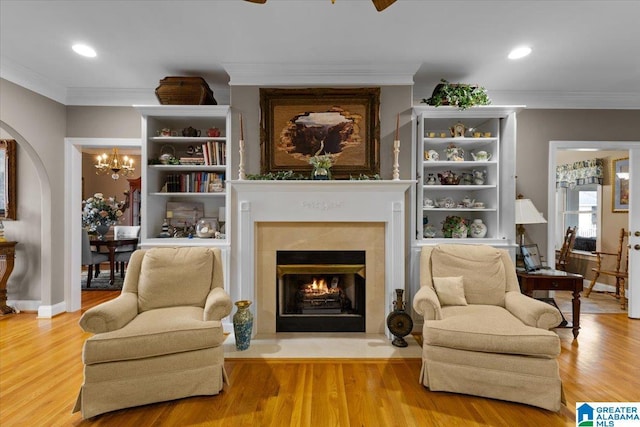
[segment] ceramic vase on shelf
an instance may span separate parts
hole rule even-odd
[[[101,240],[105,240],[106,236],[110,229],[110,226],[108,225],[103,225],[101,224],[96,226],[96,232],[98,233],[100,241]]]
[[[236,304],[237,310],[233,317],[234,332],[235,336],[236,349],[240,351],[246,350],[249,348],[251,337],[253,322],[253,316],[248,307],[251,305],[251,301],[245,300],[241,300],[234,303]]]
[[[485,237],[487,233],[487,229],[486,225],[482,222],[482,219],[474,219],[471,225],[470,226],[470,233],[471,237],[476,238],[483,238]]]

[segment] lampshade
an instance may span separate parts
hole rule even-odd
[[[516,199],[515,203],[515,224],[534,224],[547,223],[546,219],[542,215],[537,209],[530,199],[520,199]]]

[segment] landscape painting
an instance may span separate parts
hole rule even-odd
[[[363,175],[379,174],[379,88],[347,89],[320,89],[260,89],[261,107],[262,146],[261,173],[288,171],[303,173],[312,171],[308,160],[315,155],[331,154],[334,161],[332,172],[333,178],[346,179]]]

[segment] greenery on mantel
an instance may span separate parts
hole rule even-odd
[[[457,106],[461,111],[476,105],[489,105],[491,101],[488,96],[485,88],[480,86],[460,83],[451,83],[444,79],[441,79],[441,83],[436,86],[431,97],[427,99],[423,98],[421,102],[436,107],[444,105]]]
[[[287,171],[270,172],[265,174],[251,174],[246,176],[246,180],[308,180],[308,177],[302,175],[289,170]]]
[[[310,180],[307,176],[289,170],[287,171],[270,172],[265,174],[251,174],[246,176],[246,180]],[[361,175],[355,176],[350,175],[349,180],[353,181],[380,180],[382,179],[379,174],[371,175],[359,174]]]

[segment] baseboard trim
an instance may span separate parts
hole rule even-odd
[[[17,310],[17,312],[37,312],[42,301],[36,300],[7,300],[7,305]]]
[[[38,313],[37,318],[51,318],[59,314],[66,312],[66,304],[64,301],[53,305],[42,305],[38,307]]]

